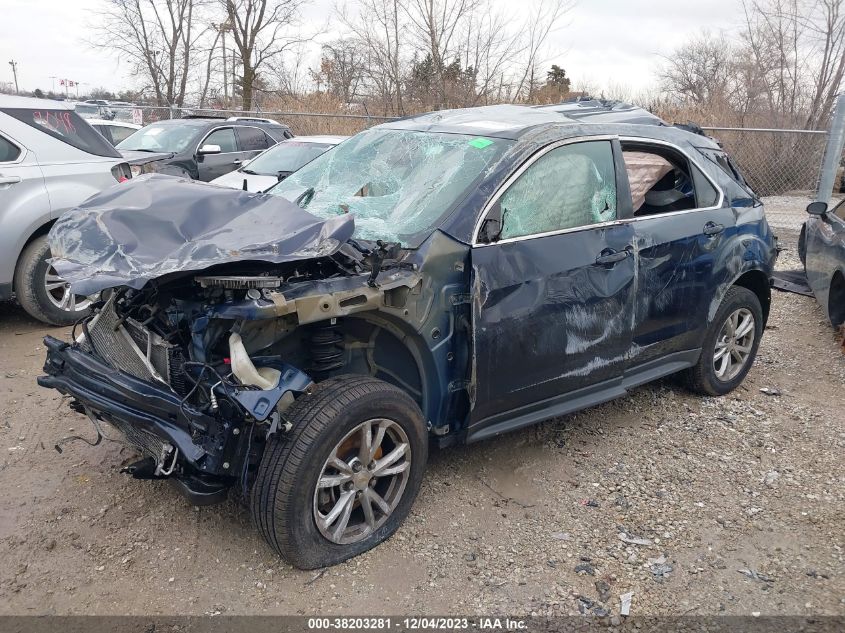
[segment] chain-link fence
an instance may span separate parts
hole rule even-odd
[[[814,199],[819,180],[820,168],[828,136],[826,131],[744,128],[709,127],[704,131],[718,140],[736,163],[756,193],[762,197],[766,205],[766,213],[770,223],[775,228],[799,230],[806,217],[805,209],[809,201]],[[838,193],[841,178],[837,178],[834,194]]]

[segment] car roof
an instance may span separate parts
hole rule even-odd
[[[19,96],[15,95],[0,95],[0,108],[29,109],[36,109],[73,110],[75,105],[70,102]]]
[[[235,120],[215,117],[197,117],[170,119],[163,119],[159,121],[152,122],[148,125],[189,125],[197,127],[203,127],[211,125],[215,125],[223,127],[241,126],[260,127],[277,127],[285,129],[290,129],[287,125],[276,122],[269,122],[252,119]]]
[[[719,147],[712,139],[668,124],[653,115],[642,121],[643,114],[648,112],[634,106],[616,111],[605,109],[602,116],[584,116],[585,110],[576,110],[574,115],[559,104],[554,107],[542,107],[511,105],[499,105],[440,111],[407,117],[379,125],[376,129],[394,129],[459,134],[516,140],[530,133],[534,136],[543,135],[547,130],[550,138],[564,138],[580,135],[601,135],[606,134],[657,139],[706,147]]]
[[[337,135],[311,135],[307,136],[297,136],[293,138],[282,141],[283,143],[293,141],[298,142],[311,143],[338,144],[349,138],[349,136]]]
[[[527,130],[542,124],[558,123],[568,120],[556,112],[537,109],[531,107],[508,104],[438,111],[411,116],[381,124],[377,128],[467,134],[512,139],[516,139]]]
[[[567,101],[557,104],[534,106],[536,109],[553,111],[572,119],[584,122],[645,124],[664,126],[668,124],[657,116],[643,108],[617,100],[610,100],[586,98],[580,98],[576,100]]]
[[[85,119],[91,125],[99,125],[112,126],[127,127],[135,129],[140,129],[142,126],[129,122],[112,120],[94,119]]]

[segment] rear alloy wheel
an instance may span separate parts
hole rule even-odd
[[[748,308],[740,308],[729,315],[717,337],[713,357],[713,367],[717,378],[724,382],[732,380],[746,367],[753,347],[755,335],[755,318]]]
[[[265,539],[280,555],[299,568],[310,569],[337,564],[372,548],[394,533],[408,514],[420,487],[427,457],[427,432],[420,409],[409,396],[394,386],[371,377],[346,375],[329,379],[318,384],[311,393],[301,396],[284,414],[293,427],[271,439],[265,448],[250,498],[253,520]]]
[[[50,254],[47,236],[40,236],[29,243],[21,255],[15,272],[14,287],[17,298],[21,305],[30,315],[39,320],[57,326],[70,325],[89,314],[92,299],[83,295],[77,295],[71,292],[69,284],[62,279],[48,261]]]
[[[760,302],[756,294],[747,288],[735,286],[728,290],[718,310],[705,335],[699,360],[696,366],[688,371],[688,381],[692,390],[705,395],[724,395],[735,389],[743,380],[752,366],[763,331],[764,321]]]

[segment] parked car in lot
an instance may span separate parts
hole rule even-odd
[[[87,313],[90,303],[88,297],[73,293],[48,262],[50,254],[46,236],[52,224],[63,211],[76,206],[90,196],[130,176],[129,167],[120,154],[99,134],[75,112],[73,104],[39,99],[2,95],[0,99],[0,300],[9,300],[14,293],[25,310],[37,319],[56,325],[71,324]]]
[[[74,103],[74,109],[80,117],[87,119],[91,119],[110,120],[114,118],[114,112],[107,106],[87,102],[85,103]]]
[[[799,238],[799,256],[805,268],[808,283],[820,305],[831,322],[836,328],[845,324],[845,201],[840,202],[831,208],[824,202],[817,201],[810,204],[807,209],[810,216],[802,228]]]
[[[266,190],[318,156],[332,148],[347,138],[346,136],[300,136],[284,140],[244,164],[239,168],[212,181],[214,184],[256,192]]]
[[[477,441],[622,396],[628,389],[682,371],[694,391],[715,397],[736,389],[751,368],[768,315],[776,243],[757,197],[714,160],[724,152],[711,139],[671,127],[613,122],[585,123],[553,111],[512,105],[422,114],[366,130],[313,160],[266,193],[256,195],[152,174],[93,198],[57,222],[50,235],[57,268],[81,294],[114,289],[73,343],[46,338],[47,358],[40,384],[66,394],[72,409],[120,430],[144,457],[126,470],[138,478],[166,478],[197,504],[221,501],[231,488],[249,500],[254,522],[273,549],[300,568],[316,568],[337,563],[379,544],[399,527],[419,490],[430,445]]]
[[[124,156],[133,162],[133,174],[154,173],[177,175],[203,181],[209,181],[236,169],[243,163],[280,141],[293,136],[289,128],[273,120],[240,117],[222,118],[194,117],[161,121],[147,125],[121,142],[117,146]],[[141,153],[147,153],[147,161],[142,160]]]
[[[141,127],[140,125],[114,120],[109,120],[89,119],[88,123],[113,145],[116,145],[127,138]]]

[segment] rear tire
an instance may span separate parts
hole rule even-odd
[[[285,413],[285,418],[293,425],[290,431],[276,436],[266,445],[251,494],[251,508],[253,521],[262,535],[277,553],[298,568],[311,569],[335,565],[374,547],[392,535],[408,514],[420,487],[427,457],[427,432],[420,409],[409,396],[392,385],[368,376],[346,375],[329,379],[317,385],[311,394],[302,395]],[[365,450],[354,442],[366,424],[373,449],[371,457],[359,462],[358,458]],[[402,467],[402,472],[377,474],[377,461],[389,458],[394,452],[402,456],[390,462],[392,471]],[[335,469],[329,462],[335,457],[350,470]],[[325,518],[336,508],[339,516],[333,523]],[[382,422],[389,431],[382,432],[382,440],[376,445]],[[369,489],[375,490],[380,485],[377,502]],[[384,502],[392,508],[386,513],[379,504]],[[328,486],[334,478],[344,482]],[[340,536],[331,538],[333,530]]]
[[[75,309],[75,305],[68,305],[67,310],[60,307],[61,300],[51,296],[47,286],[47,275],[51,268],[47,260],[51,255],[46,235],[35,238],[27,245],[19,259],[14,278],[14,288],[17,299],[26,312],[36,319],[49,324],[59,326],[71,325],[80,319],[90,314],[90,301],[77,295],[74,299],[79,301],[83,309]],[[61,296],[61,288],[51,291],[56,295]]]
[[[705,335],[700,358],[696,365],[687,372],[687,382],[691,390],[699,394],[714,396],[724,395],[734,390],[744,379],[753,364],[763,332],[764,320],[760,301],[755,293],[745,287],[733,286],[727,292]],[[744,332],[743,323],[747,324],[749,316],[752,321],[750,331]],[[735,322],[734,332],[742,335],[734,338],[730,321]]]
[[[799,259],[802,265],[806,269],[806,224],[802,224],[798,240],[798,247],[797,247]]]

